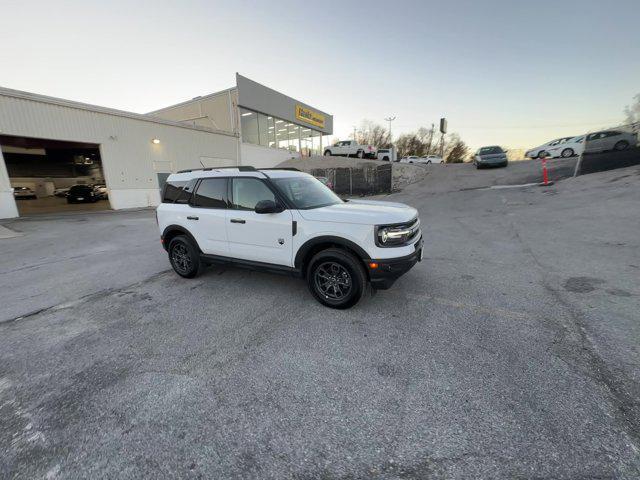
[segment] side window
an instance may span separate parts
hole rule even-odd
[[[196,183],[196,179],[193,179],[186,184],[179,193],[174,203],[182,204],[186,204],[190,201],[192,193]]]
[[[225,209],[227,208],[227,178],[205,178],[200,183],[194,195],[191,203],[195,207]]]
[[[242,210],[254,210],[257,203],[263,200],[270,200],[276,202],[276,198],[274,194],[265,183],[258,179],[254,178],[234,178],[232,181],[232,208]]]
[[[187,183],[186,181],[173,181],[169,182],[166,182],[163,192],[163,196],[162,203],[174,203],[176,199],[177,199],[183,188]]]

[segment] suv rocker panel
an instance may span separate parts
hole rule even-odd
[[[298,277],[302,276],[301,271],[299,269],[283,265],[267,263],[235,258],[209,254],[201,254],[200,257],[201,261],[208,264],[215,264],[232,265],[240,267],[248,268],[253,270],[287,274]]]

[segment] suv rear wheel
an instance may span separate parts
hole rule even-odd
[[[365,290],[367,280],[365,271],[359,259],[347,251],[335,248],[330,248],[320,252],[314,256],[309,264],[306,277],[310,291],[319,302],[331,308],[342,309],[350,308],[358,302]]]
[[[168,251],[170,262],[175,272],[179,275],[186,278],[192,278],[198,275],[200,271],[201,265],[200,257],[197,249],[188,237],[183,235],[179,235],[172,239],[169,244]]]

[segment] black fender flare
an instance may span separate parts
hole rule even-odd
[[[182,226],[178,225],[169,225],[164,229],[161,237],[163,241],[162,242],[164,249],[167,250],[169,245],[164,240],[167,236],[167,234],[171,232],[178,231],[187,236],[194,244],[198,249],[201,253],[201,250],[196,240],[192,234],[188,230]]]
[[[320,237],[315,237],[306,241],[298,250],[295,257],[294,264],[295,268],[302,271],[303,263],[309,252],[315,247],[322,244],[331,245],[331,244],[345,247],[355,252],[361,260],[369,260],[371,259],[367,252],[361,247],[355,243],[345,238],[334,236],[318,236]]]

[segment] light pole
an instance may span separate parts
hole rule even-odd
[[[392,145],[391,125],[391,122],[395,120],[397,118],[394,116],[392,117],[388,117],[384,120],[389,122],[389,141]]]

